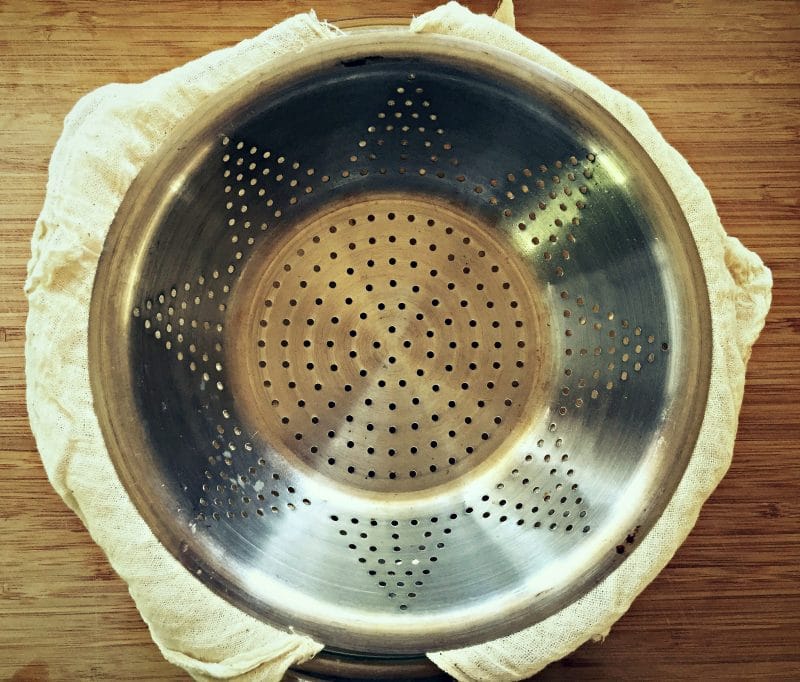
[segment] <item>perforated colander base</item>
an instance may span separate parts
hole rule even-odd
[[[540,340],[541,318],[530,276],[482,225],[450,208],[398,194],[345,205],[312,218],[280,244],[267,243],[261,253],[253,255],[238,287],[248,295],[237,297],[232,311],[236,366],[231,368],[235,394],[253,396],[241,402],[251,410],[249,421],[261,428],[261,436],[288,456],[340,483],[371,491],[415,491],[451,481],[482,462],[505,443],[518,425],[539,380],[552,374],[541,367],[547,345]]]

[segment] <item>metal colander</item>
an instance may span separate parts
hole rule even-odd
[[[404,664],[407,675],[423,652],[486,641],[539,621],[582,595],[624,559],[659,516],[683,472],[697,434],[707,394],[711,343],[707,294],[694,242],[675,198],[649,157],[610,114],[549,72],[499,50],[456,39],[385,30],[344,36],[227,88],[167,139],[130,188],[109,233],[96,278],[90,317],[90,369],[96,408],[111,457],[136,507],[161,541],[199,579],[239,607],[283,629],[310,634],[326,644],[325,658]]]

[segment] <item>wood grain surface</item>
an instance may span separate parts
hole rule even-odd
[[[603,644],[588,644],[545,671],[540,679],[800,679],[800,317],[800,2],[592,2],[565,0],[553,3],[517,1],[518,29],[641,102],[668,139],[704,178],[728,231],[758,252],[774,271],[774,301],[765,331],[753,352],[732,469],[704,509],[695,530],[662,574],[646,589]],[[136,679],[159,680],[186,679],[185,674],[162,659],[127,592],[81,524],[50,488],[28,425],[25,406],[23,352],[26,305],[22,291],[31,232],[45,193],[48,159],[61,130],[63,117],[81,95],[110,81],[135,82],[252,35],[291,14],[315,7],[319,16],[333,20],[368,15],[409,15],[431,9],[433,1],[339,0],[260,2],[91,2],[0,0],[0,678],[18,680]],[[495,0],[469,2],[475,11],[491,12]]]

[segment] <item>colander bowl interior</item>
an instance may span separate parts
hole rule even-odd
[[[551,73],[519,58],[468,41],[389,30],[342,37],[249,77],[216,96],[170,135],[130,188],[108,236],[96,278],[90,317],[90,373],[102,430],[122,483],[157,537],[197,578],[239,607],[280,628],[312,635],[334,651],[388,659],[481,642],[537,622],[580,597],[627,556],[659,516],[682,474],[696,438],[707,394],[711,337],[707,297],[697,250],[675,197],[646,152],[607,111]]]

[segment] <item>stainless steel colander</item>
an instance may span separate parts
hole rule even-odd
[[[417,35],[394,29],[340,37],[228,87],[170,135],[130,188],[108,235],[95,283],[90,320],[90,369],[96,408],[110,454],[135,505],[161,542],[200,580],[239,607],[278,627],[315,636],[327,647],[312,669],[374,676],[378,670],[424,675],[423,652],[487,641],[539,621],[578,598],[618,565],[658,518],[684,470],[697,435],[707,395],[711,342],[708,301],[696,248],[677,201],[645,150],[602,107],[546,70],[502,51],[458,39]]]

